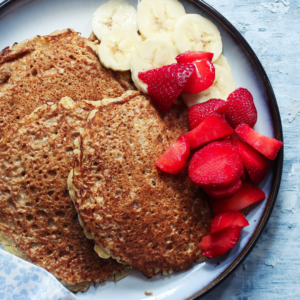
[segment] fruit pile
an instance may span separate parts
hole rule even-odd
[[[252,204],[265,198],[264,192],[252,182],[259,183],[263,181],[267,173],[269,164],[268,159],[274,160],[283,143],[275,139],[264,136],[252,129],[257,121],[257,111],[251,94],[247,89],[239,88],[230,94],[226,101],[219,99],[211,99],[206,102],[197,104],[189,108],[188,115],[190,131],[181,137],[172,145],[155,162],[157,167],[163,171],[175,175],[181,173],[189,160],[190,151],[196,149],[189,162],[188,171],[190,180],[195,184],[201,187],[210,198],[214,217],[210,229],[210,235],[203,238],[200,244],[200,248],[205,256],[213,258],[223,254],[232,248],[238,241],[242,228],[248,225],[248,222],[240,211]],[[148,85],[148,93],[155,106],[164,114],[168,111],[182,92],[189,93],[198,93],[210,87],[215,80],[215,70],[211,62],[212,54],[203,52],[186,52],[176,58],[178,63],[139,73],[139,78]]]

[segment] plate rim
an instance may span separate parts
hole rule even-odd
[[[203,0],[187,0],[190,2],[201,8],[209,15],[218,20],[218,21],[232,36],[236,42],[240,45],[257,72],[263,84],[267,97],[268,108],[271,113],[276,139],[277,139],[283,142],[283,132],[280,114],[275,94],[265,70],[257,56],[250,45],[238,30],[219,12]],[[186,299],[193,300],[199,299],[211,291],[215,288],[237,269],[250,253],[256,244],[263,232],[267,224],[273,210],[278,194],[281,182],[283,168],[284,146],[280,150],[274,162],[274,176],[270,195],[267,200],[267,204],[262,217],[254,233],[251,238],[235,260],[213,281],[208,285],[197,293]],[[0,13],[6,8],[16,2],[20,2],[24,0],[4,0],[0,5]]]

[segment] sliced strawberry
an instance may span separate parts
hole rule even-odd
[[[254,103],[252,94],[246,89],[240,88],[232,92],[228,97],[229,108],[226,113],[225,116],[231,126],[234,128],[243,123],[248,124],[251,128],[256,124],[257,118],[257,111]]]
[[[212,61],[213,57],[214,54],[209,52],[201,51],[187,51],[177,56],[176,59],[178,63],[191,63],[195,61],[203,59],[207,59],[210,61]]]
[[[243,165],[239,155],[237,147],[233,145],[230,141],[222,141],[218,142],[212,142],[194,154],[190,162],[188,172],[190,178],[192,182],[202,187],[216,187],[221,188],[230,186],[239,179],[243,171]]]
[[[224,213],[223,213],[216,216],[212,221],[210,227],[210,234],[213,234],[226,228],[234,226],[241,228],[245,227],[249,225],[249,223],[242,213],[238,211],[229,211]]]
[[[276,158],[278,152],[283,145],[283,143],[282,142],[272,138],[267,137],[263,135],[262,135],[251,128],[246,124],[240,124],[235,130],[236,133],[250,145],[259,152],[268,158],[272,160]]]
[[[203,237],[201,241],[199,246],[202,251],[203,255],[209,258],[214,258],[220,256],[224,254],[235,246],[238,241],[240,237],[241,232],[241,228],[237,226],[233,226],[222,230],[213,234]]]
[[[250,179],[257,183],[259,183],[263,181],[267,172],[269,167],[269,163],[267,158],[261,154],[248,144],[241,140],[234,137],[232,137],[237,146],[238,146],[240,155],[249,175]]]
[[[232,210],[241,210],[258,201],[265,199],[265,194],[260,188],[249,182],[243,182],[242,187],[237,194],[236,194],[232,197],[228,199],[222,200],[212,200],[211,203],[212,208],[214,216],[224,212]]]
[[[201,146],[209,142],[229,136],[234,134],[233,130],[223,116],[217,113],[213,113],[213,114],[209,116],[200,124],[194,129],[186,134],[185,135],[189,142],[191,150]]]
[[[215,112],[216,112],[220,114],[224,114],[227,110],[229,106],[228,102],[220,99],[212,99],[206,102],[194,105],[189,109],[188,113],[188,117],[190,130],[194,129],[196,127],[207,117]]]
[[[158,158],[155,162],[156,166],[162,170],[163,171],[172,174],[177,174],[181,173],[185,166],[190,152],[189,144],[187,139],[183,136],[181,136],[178,140],[177,142],[172,145],[164,152],[162,156]]]
[[[240,178],[238,178],[238,180],[233,183],[230,187],[221,188],[215,187],[203,187],[203,189],[208,196],[209,196],[213,199],[224,199],[232,197],[234,195],[240,190],[242,186],[242,182]]]
[[[183,91],[185,93],[191,94],[195,94],[203,91],[209,88],[213,83],[215,79],[215,70],[214,66],[211,61],[207,59],[203,59],[198,61],[193,62],[196,68]]]
[[[142,81],[148,85],[147,89],[150,97],[153,103],[157,108],[157,109],[163,113],[166,113],[171,107],[182,92],[187,84],[191,76],[195,70],[194,64],[173,64],[171,65],[163,66],[163,67],[143,72],[140,72],[138,76]]]

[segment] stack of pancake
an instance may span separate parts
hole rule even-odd
[[[117,74],[101,66],[96,53],[97,42],[91,42],[72,30],[66,30],[29,40],[5,49],[0,54],[0,242],[6,250],[48,270],[72,291],[86,290],[91,282],[99,282],[110,279],[117,280],[127,275],[131,267],[141,271],[147,278],[159,273],[167,274],[189,268],[197,260],[201,259],[201,252],[198,245],[203,235],[207,235],[211,214],[203,195],[199,189],[190,182],[186,172],[176,176],[164,173],[156,168],[154,162],[177,138],[188,130],[187,110],[179,100],[167,115],[162,115],[153,107],[148,98],[133,90],[131,84],[125,80],[123,74]]]

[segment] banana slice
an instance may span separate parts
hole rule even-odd
[[[93,16],[92,27],[94,33],[100,41],[107,33],[116,28],[124,28],[133,30],[137,32],[136,12],[135,8],[126,2],[122,0],[110,0],[99,7],[95,12]]]
[[[147,38],[152,37],[159,37],[167,41],[172,42],[172,36],[175,24],[177,20],[186,14],[183,5],[177,0],[143,0],[138,3],[137,10],[137,20],[138,28],[140,32],[143,36]]]
[[[235,90],[236,86],[232,73],[218,65],[214,65],[215,69],[215,76],[216,74],[215,80],[212,86],[208,89],[204,91],[197,94],[182,94],[181,96],[184,101],[188,107],[190,107],[198,103],[202,103],[214,98],[217,99],[222,99],[226,101],[229,94]]]
[[[182,53],[190,50],[199,51],[205,51],[209,52],[214,53],[213,61],[217,60],[222,51],[222,42],[220,33],[217,27],[209,20],[197,14],[189,14],[180,18],[176,23],[174,29],[173,37],[173,41],[177,48],[180,53]]]
[[[136,33],[138,32],[128,29],[118,28],[113,30],[109,33],[103,37],[98,51],[100,62],[106,67],[112,69],[116,71],[125,71],[130,70],[131,66],[131,61],[136,48],[136,45],[142,42],[142,38]]]
[[[221,54],[220,54],[219,58],[215,61],[214,60],[214,65],[217,65],[224,68],[225,69],[230,72],[232,72],[231,68],[225,56]]]
[[[165,65],[176,63],[176,59],[175,59],[178,54],[176,47],[172,44],[159,38],[149,38],[145,41],[144,41],[136,46],[136,50],[133,56],[131,63],[132,80],[137,88],[144,93],[148,95],[147,88],[147,84],[143,83],[138,77],[139,72],[145,71],[161,67]]]

